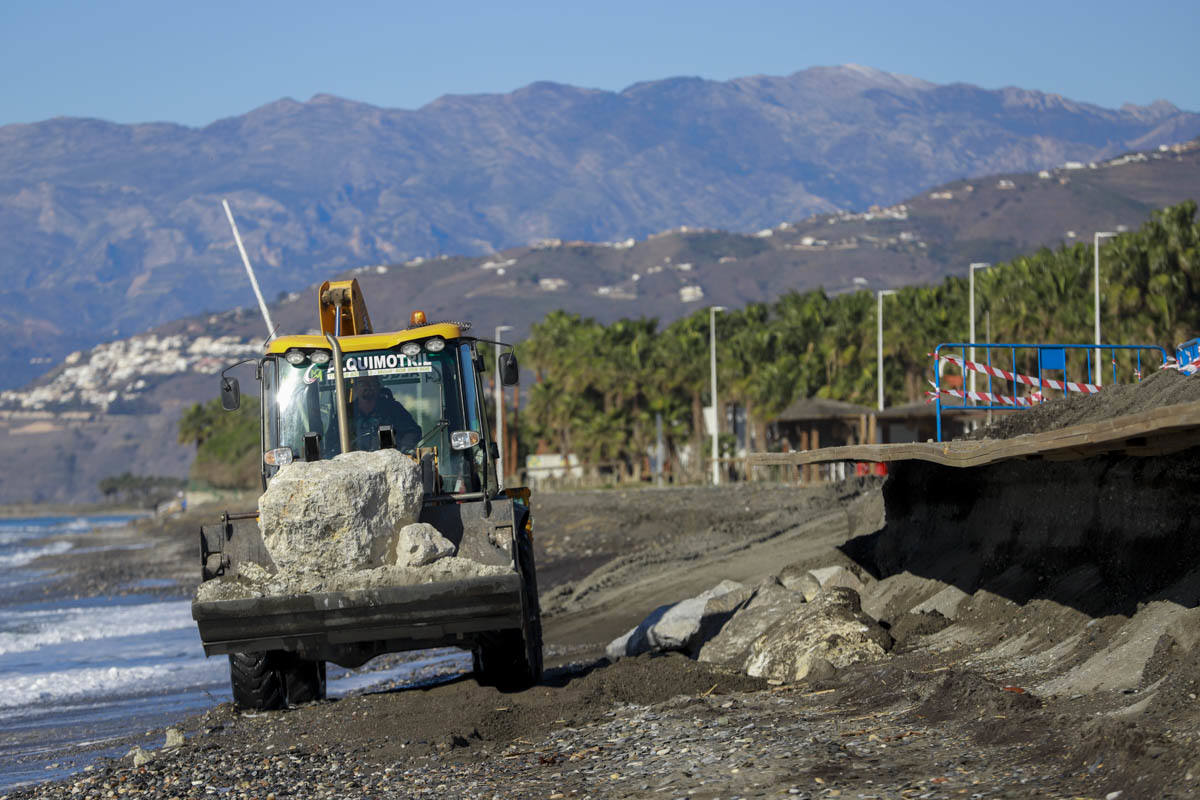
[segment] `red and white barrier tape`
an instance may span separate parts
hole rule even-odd
[[[995,405],[1004,405],[1014,407],[1032,407],[1041,401],[1040,393],[1025,397],[1004,396],[986,392],[964,391],[942,388],[944,389],[936,389],[932,391],[926,391],[927,402],[934,402],[940,395],[989,403]]]
[[[946,354],[939,358],[963,369],[983,373],[1015,383],[1041,388],[1047,387],[1063,391],[1070,391],[1082,393],[1094,393],[1100,391],[1101,387],[1090,383],[1080,383],[1047,378],[1040,379],[1035,377],[1007,371],[982,363],[965,360],[957,356]]]
[[[1173,360],[1164,363],[1162,369],[1174,369],[1186,375],[1194,375],[1200,368],[1200,356],[1192,361],[1184,364],[1180,364]]]

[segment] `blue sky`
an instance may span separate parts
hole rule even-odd
[[[303,100],[322,92],[387,107],[416,108],[446,93],[506,92],[540,79],[616,91],[638,81],[690,74],[718,80],[753,74],[788,74],[810,66],[857,63],[942,83],[965,82],[991,88],[1011,85],[1051,92],[1109,107],[1164,98],[1187,110],[1200,111],[1200,3],[1195,0],[1078,3],[1009,1],[1004,3],[954,2],[803,2],[779,0],[664,2],[613,0],[587,6],[561,2],[449,3],[263,1],[190,3],[137,0],[74,2],[67,0],[6,0],[0,10],[0,124],[36,121],[56,116],[89,116],[121,122],[170,121],[196,126],[241,113],[285,96]]]

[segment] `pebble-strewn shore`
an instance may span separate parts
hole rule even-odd
[[[1171,604],[1155,599],[1147,608],[1176,622],[1140,628],[1148,658],[1100,667],[1134,675],[1126,688],[1108,691],[1046,691],[1047,663],[1062,672],[1063,641],[1080,645],[1070,667],[1109,651],[1132,618],[1118,613],[1090,614],[1068,604],[1075,595],[1048,591],[1025,601],[981,590],[951,628],[937,613],[907,613],[914,599],[953,588],[907,572],[893,577],[900,610],[881,614],[897,644],[885,659],[850,666],[813,681],[780,685],[676,654],[597,661],[605,645],[661,603],[688,597],[730,575],[772,574],[798,559],[810,568],[844,560],[845,525],[858,537],[876,531],[870,484],[813,490],[750,485],[737,488],[548,494],[540,501],[537,544],[550,666],[540,686],[507,695],[434,662],[411,683],[274,713],[239,713],[226,703],[175,724],[185,739],[168,747],[166,730],[99,745],[121,753],[140,743],[149,760],[127,756],[49,783],[13,791],[0,800],[100,798],[562,798],[575,797],[702,798],[1080,798],[1128,800],[1200,797],[1200,648],[1194,647],[1195,593],[1176,592]],[[164,531],[157,546],[78,564],[62,556],[80,595],[113,590],[132,578],[175,574],[176,562],[192,564],[194,531]],[[815,519],[839,523],[809,530]],[[1077,593],[1094,584],[1075,579]]]
[[[845,677],[862,683],[824,686],[770,686],[751,692],[683,694],[657,703],[623,703],[596,709],[585,722],[561,720],[542,735],[501,739],[453,724],[434,740],[381,741],[390,734],[371,735],[372,707],[381,699],[404,693],[354,698],[295,711],[270,714],[240,714],[225,705],[194,721],[196,730],[180,747],[157,749],[146,763],[135,767],[130,755],[60,783],[14,793],[9,798],[238,798],[396,798],[419,797],[490,798],[647,797],[686,798],[788,797],[807,798],[958,798],[1109,797],[1114,789],[1102,763],[1073,765],[1046,753],[1064,745],[1047,733],[1045,712],[1035,703],[1012,703],[1008,714],[992,714],[953,724],[928,721],[920,712],[943,700],[946,683],[938,671],[912,681],[904,692],[887,692],[877,672],[850,670]],[[350,741],[306,735],[304,723],[335,712],[351,716],[362,730]],[[1001,720],[1008,726],[980,736],[989,723]],[[971,691],[1003,691],[979,681]],[[580,707],[566,703],[563,713],[574,719]],[[1127,789],[1116,797],[1147,796]]]

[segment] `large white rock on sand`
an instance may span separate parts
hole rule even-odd
[[[875,660],[885,655],[893,644],[889,633],[861,611],[859,594],[845,587],[829,587],[811,602],[803,604],[786,614],[754,641],[745,663],[745,671],[752,676],[788,681],[804,680],[815,670],[825,673],[831,667],[840,668],[858,662]]]
[[[780,582],[787,588],[801,593],[807,602],[812,602],[822,590],[840,586],[852,589],[861,596],[865,590],[865,585],[856,575],[842,566],[830,566],[808,570],[805,570],[797,565],[788,565],[779,575]]]
[[[417,521],[423,497],[419,465],[395,449],[370,452],[351,452],[317,462],[295,462],[280,469],[259,501],[259,522],[265,546],[280,570],[328,572],[369,568],[395,563],[399,530]]]
[[[788,589],[776,582],[765,581],[755,588],[752,599],[728,618],[715,634],[702,643],[697,652],[697,660],[742,668],[755,641],[782,618],[804,604],[804,597],[799,593]]]
[[[751,594],[742,584],[728,579],[695,597],[670,605],[665,605],[656,609],[638,625],[611,642],[606,649],[607,656],[611,659],[627,656],[633,656],[648,652],[661,652],[687,650],[705,627],[705,616],[711,600],[735,593],[740,593],[738,602],[744,602]]]

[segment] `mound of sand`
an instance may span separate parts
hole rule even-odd
[[[1139,383],[1106,386],[1098,393],[1089,395],[1075,394],[1062,398],[1048,401],[1027,411],[1013,412],[972,434],[969,438],[1006,439],[1025,434],[1035,433],[1110,419],[1167,406],[1200,401],[1200,376],[1187,376],[1172,369],[1164,369],[1156,372]]]

